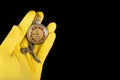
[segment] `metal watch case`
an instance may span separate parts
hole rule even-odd
[[[37,44],[41,44],[46,38],[48,34],[48,29],[42,24],[34,24],[30,26],[27,33],[27,38],[30,43]]]

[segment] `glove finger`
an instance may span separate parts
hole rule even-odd
[[[49,23],[47,27],[48,31],[48,33],[54,32],[56,29],[56,23],[54,22],[50,22],[52,23]],[[34,52],[37,53],[38,53],[38,52],[41,47],[41,45],[35,45]]]
[[[41,61],[42,65],[44,62],[44,61],[46,58],[53,44],[56,37],[56,34],[54,33],[50,33],[47,37],[43,44],[41,46],[38,52],[38,57]]]
[[[32,11],[30,12],[28,12],[30,13],[26,15],[26,18],[23,19],[23,23],[20,23],[24,26],[19,27],[21,28],[23,32],[26,32],[24,28],[25,28],[24,24],[25,24],[30,21],[26,20],[30,17],[31,14],[33,17],[33,14],[36,12]],[[26,38],[25,37],[21,43],[21,47],[27,47],[27,45],[28,43]],[[38,17],[40,21],[42,21],[44,16],[43,12],[40,11],[36,13],[39,14],[39,17]],[[34,18],[31,18],[31,22],[32,20]],[[27,23],[30,24],[32,23]],[[27,30],[28,28],[25,29]],[[26,26],[28,27],[30,26]],[[27,16],[27,15],[28,15],[29,16]],[[36,16],[34,16],[34,17],[35,17]],[[30,20],[30,19],[29,18],[29,20]],[[23,33],[23,35],[24,35],[24,34]]]
[[[56,29],[56,23],[54,22],[52,22],[48,24],[47,28],[49,33],[54,32]]]
[[[21,45],[21,47],[24,48],[24,47],[28,47],[28,42],[26,37],[22,40]],[[40,11],[36,13],[40,16],[38,17],[40,21],[41,23],[42,21],[44,17],[44,16],[43,12]],[[38,50],[39,45],[37,47],[36,45],[35,52]],[[25,22],[25,21],[24,20],[24,22]],[[37,48],[37,49],[36,50],[36,48]]]
[[[42,24],[42,22],[44,17],[44,13],[41,11],[40,11],[36,13],[40,16],[38,18]]]
[[[2,43],[0,47],[0,54],[4,53],[2,54],[6,55],[4,54],[11,54],[14,49],[16,45],[17,44],[21,43],[19,42],[22,38],[20,37],[23,36],[21,30],[17,27],[19,26],[14,25],[16,26],[13,26],[11,30],[8,34],[7,36]]]
[[[26,33],[28,29],[32,23],[32,20],[33,22],[35,15],[36,17],[36,12],[31,10],[31,11],[28,12],[19,24],[18,27],[19,25],[19,27],[23,33],[23,38]]]

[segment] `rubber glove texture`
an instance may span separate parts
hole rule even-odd
[[[28,54],[22,54],[20,51],[21,47],[22,48],[28,47],[28,41],[25,36],[28,30],[28,29],[32,23],[33,20],[37,13],[38,15],[39,13],[41,23],[44,17],[44,13],[42,11],[36,12],[33,10],[32,10],[27,13],[18,25],[13,25],[12,28],[0,46],[0,80],[39,80],[41,79],[42,69],[45,60],[48,54],[54,43],[56,36],[55,29],[56,31],[56,23],[54,22],[50,22],[47,26],[48,32],[49,32],[47,37],[43,43],[41,44],[35,45],[34,51],[41,62],[39,63],[34,60],[31,54],[27,53]]]

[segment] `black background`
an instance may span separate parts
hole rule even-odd
[[[87,1],[80,1],[76,2],[76,0],[72,1],[58,0],[16,0],[12,1],[10,0],[9,2],[5,1],[0,2],[0,40],[1,44],[2,42],[12,27],[13,25],[18,24],[29,10],[42,11],[43,11],[45,17],[42,23],[45,25],[49,25],[48,24],[53,21],[56,22],[57,26],[56,33],[56,39],[54,44],[49,54],[46,59],[43,67],[43,71],[41,80],[66,80],[70,79],[75,80],[80,80],[77,78],[84,79],[92,79],[101,78],[105,75],[107,74],[106,68],[107,70],[106,64],[108,61],[105,62],[106,54],[107,52],[112,50],[107,50],[107,48],[109,41],[107,38],[110,32],[107,33],[107,31],[111,31],[112,30],[108,30],[108,25],[111,25],[112,21],[110,24],[111,16],[111,9],[113,9],[109,6],[107,6],[108,2],[107,3],[103,2]]]
[[[76,15],[83,9],[80,7],[76,7],[76,8],[74,7],[78,5],[76,4],[75,4],[71,1],[70,3],[70,1],[66,3],[64,0],[15,0],[13,1],[9,1],[9,3],[4,2],[4,1],[0,3],[0,40],[1,44],[2,42],[7,35],[8,33],[11,29],[13,25],[17,25],[22,19],[29,10],[42,11],[44,14],[44,19],[42,23],[47,26],[50,22],[56,22],[57,26],[56,33],[56,39],[54,44],[49,54],[46,59],[44,64],[43,69],[41,80],[56,80],[60,79],[61,80],[65,80],[74,76],[72,75],[76,75],[78,70],[74,70],[78,67],[74,64],[78,61],[76,55],[80,55],[78,51],[78,49],[82,49],[81,48],[77,41],[82,37],[81,34],[81,30],[78,28],[82,28],[80,26],[76,24],[77,22],[81,24],[82,22],[82,20]],[[79,65],[83,61],[79,60],[80,62],[77,64]],[[80,34],[79,36],[77,35]],[[74,79],[76,78],[75,76]],[[80,13],[79,15],[81,15]],[[84,34],[83,32],[82,34]],[[82,47],[84,47],[83,45]]]

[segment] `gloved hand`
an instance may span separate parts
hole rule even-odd
[[[38,58],[39,58],[41,62],[39,63],[34,60],[32,55],[28,53],[26,54],[22,54],[20,50],[22,48],[28,47],[28,41],[25,36],[33,20],[37,13],[38,14],[39,14],[41,22],[42,21],[44,17],[44,13],[40,11],[38,12],[36,12],[32,10],[28,12],[23,19],[18,25],[14,25],[9,33],[0,46],[0,80],[39,80],[41,79],[42,69],[44,62],[48,54],[54,43],[56,36],[55,31],[56,27],[56,23],[55,22],[51,22],[47,27],[48,31],[48,35],[44,42],[40,44],[36,44],[34,48],[34,54],[35,52]]]

